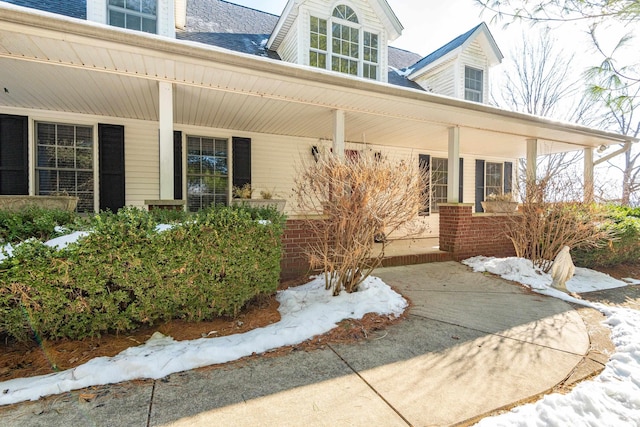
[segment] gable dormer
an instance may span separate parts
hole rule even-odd
[[[268,49],[276,51],[282,60],[385,82],[387,82],[388,42],[394,40],[401,34],[402,26],[385,0],[289,0],[267,44]]]
[[[99,23],[175,38],[175,17],[174,0],[87,0],[87,19]]]
[[[503,56],[498,47],[486,24],[482,23],[466,33],[459,36],[411,66],[408,78],[418,84],[425,90],[439,94],[481,103],[487,103],[489,90],[489,72],[490,68],[501,63]]]

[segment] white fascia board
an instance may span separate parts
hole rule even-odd
[[[266,45],[267,49],[272,50],[277,50],[280,44],[274,46],[274,44],[278,38],[279,34],[283,31],[288,31],[293,20],[297,15],[298,11],[298,7],[293,8],[299,0],[288,0],[288,1],[277,23],[268,40]],[[285,38],[283,35],[280,39],[280,41]],[[294,12],[295,16],[289,16]]]
[[[400,37],[404,28],[397,17],[395,13],[390,6],[386,0],[379,0],[371,2],[370,1],[371,5],[381,18],[383,18],[382,21],[387,31],[388,37],[388,41],[393,41]]]
[[[485,51],[489,60],[489,66],[499,65],[504,57],[490,31],[487,25],[483,22],[473,34],[461,45],[461,49],[467,49],[471,43],[477,39],[481,39],[479,41]],[[484,34],[484,38],[480,36]]]
[[[458,47],[442,57],[431,63],[415,71],[407,76],[408,79],[414,81],[425,74],[438,67],[446,63],[456,59],[459,55],[461,51],[461,47]]]

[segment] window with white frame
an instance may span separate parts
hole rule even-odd
[[[36,195],[67,195],[79,197],[77,211],[83,213],[94,212],[94,181],[93,158],[93,128],[89,126],[55,123],[37,122],[35,126],[36,140]]]
[[[483,71],[479,69],[472,68],[467,66],[465,69],[465,100],[482,103],[483,101]]]
[[[419,157],[419,165],[424,173],[425,182],[423,184],[423,193],[426,200],[426,204],[423,209],[418,213],[421,215],[428,215],[439,212],[438,204],[448,202],[448,187],[449,181],[448,158],[438,158],[421,154]]]
[[[310,16],[310,33],[309,62],[311,66],[377,80],[379,67],[379,40],[378,35],[364,30],[352,8],[345,5],[339,5],[334,9],[330,20]]]
[[[431,212],[434,213],[439,212],[438,203],[446,203],[448,199],[448,159],[444,158],[432,158],[431,161],[430,175],[431,183]]]
[[[228,161],[228,144],[226,139],[213,138],[196,136],[187,136],[187,202],[188,210],[194,212],[212,205],[227,204],[229,188]]]
[[[504,188],[503,190],[504,176],[503,163],[499,163],[485,162],[485,200],[487,200],[487,197],[492,194],[499,195],[503,194]]]
[[[108,0],[108,23],[113,26],[141,31],[156,34],[157,32],[157,0]]]

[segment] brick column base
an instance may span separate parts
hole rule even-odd
[[[440,214],[439,239],[440,250],[452,253],[455,260],[460,260],[479,255],[501,257],[515,256],[515,251],[510,240],[504,233],[505,229],[504,222],[513,218],[507,218],[503,215],[493,214],[472,214],[472,204],[458,203],[460,204],[439,204],[439,210]]]

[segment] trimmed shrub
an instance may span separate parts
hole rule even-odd
[[[131,208],[121,209],[117,214],[103,213],[92,219],[92,233],[59,252],[33,240],[15,247],[14,256],[0,264],[4,272],[0,280],[0,333],[6,333],[20,340],[28,339],[33,333],[51,339],[64,337],[79,339],[107,332],[122,332],[141,326],[177,318],[192,321],[206,320],[219,316],[235,316],[244,305],[256,296],[275,292],[279,282],[282,232],[284,219],[276,210],[217,207],[192,215],[185,214],[184,220],[163,231],[156,232],[157,221],[150,212]]]
[[[56,210],[33,207],[29,207],[16,212],[0,210],[0,242],[7,243],[14,243],[25,240],[29,238],[35,238],[43,240],[48,240],[57,235],[55,228],[58,226],[67,226],[73,224],[76,219],[77,215],[73,212],[62,210]]]
[[[590,249],[578,249],[571,251],[575,264],[582,267],[609,267],[625,263],[636,263],[640,261],[640,208],[635,208],[615,206],[608,206],[607,211],[608,221],[603,225],[611,230],[613,237],[599,247]]]

